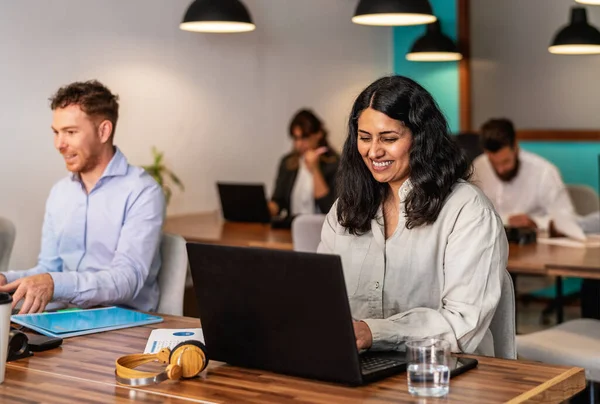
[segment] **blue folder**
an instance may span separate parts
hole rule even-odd
[[[163,322],[163,317],[152,315],[117,307],[107,307],[94,309],[33,314],[11,315],[11,321],[47,336],[64,338],[124,328]]]

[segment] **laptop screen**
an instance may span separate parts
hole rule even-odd
[[[220,181],[217,185],[220,198],[222,211],[224,219],[228,221],[240,222],[269,223],[271,219],[267,204],[264,187],[262,184],[221,183]]]

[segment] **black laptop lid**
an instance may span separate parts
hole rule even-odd
[[[269,223],[271,219],[266,200],[264,188],[262,184],[217,183],[223,215],[225,220],[237,222]]]
[[[255,368],[316,379],[352,384],[361,384],[361,377],[351,315],[339,256],[296,252],[187,243],[187,248],[197,301],[209,358],[239,366]]]

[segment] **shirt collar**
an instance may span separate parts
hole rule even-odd
[[[107,166],[101,177],[101,179],[106,177],[123,176],[127,174],[128,168],[128,162],[126,158],[119,148],[115,146],[115,152],[111,160]],[[71,180],[75,181],[80,182],[80,178],[79,173],[71,173]]]
[[[404,205],[405,200],[408,195],[413,188],[413,185],[409,177],[402,185],[398,191],[400,200],[401,201],[401,205]]]
[[[374,219],[372,219],[371,226],[373,235],[375,240],[381,245],[385,245],[383,210],[383,203],[379,207]],[[413,185],[409,178],[402,185],[399,190],[400,202],[399,219],[398,226],[404,226],[405,220],[404,221],[405,207],[405,200],[408,195],[413,188]]]

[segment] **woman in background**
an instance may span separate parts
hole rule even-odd
[[[489,327],[501,295],[501,281],[507,264],[508,245],[502,222],[488,199],[477,187],[469,183],[470,167],[465,156],[451,138],[446,120],[430,94],[417,83],[405,77],[397,76],[380,79],[365,89],[356,100],[350,116],[349,131],[342,154],[339,175],[339,198],[325,220],[318,252],[341,255],[352,316],[361,321],[354,321],[354,330],[358,349],[387,350],[403,350],[406,339],[436,337],[449,341],[452,351],[494,355],[494,345]]]
[[[268,207],[272,216],[292,217],[299,214],[310,214],[329,211],[335,199],[335,177],[339,162],[339,157],[329,145],[327,139],[327,132],[321,120],[310,110],[301,110],[293,118],[289,127],[289,134],[293,140],[293,151],[283,157],[280,163],[274,192]]]

